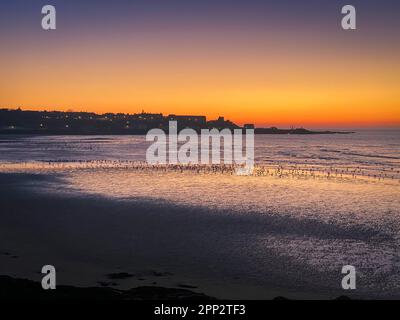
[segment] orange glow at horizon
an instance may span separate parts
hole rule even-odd
[[[305,44],[303,50],[290,43],[258,47],[235,48],[211,39],[206,51],[204,43],[188,43],[183,47],[173,42],[152,42],[141,45],[128,45],[121,51],[111,44],[106,48],[93,39],[93,43],[72,43],[49,48],[31,45],[29,51],[20,51],[9,56],[4,52],[1,67],[3,76],[0,80],[0,107],[45,110],[136,113],[142,111],[167,114],[204,114],[210,119],[222,116],[239,124],[253,123],[257,125],[334,126],[400,126],[400,96],[398,76],[400,72],[400,63],[396,56],[379,55],[366,52],[364,48],[347,52],[333,51],[329,48],[313,51]],[[47,55],[42,53],[48,49]]]

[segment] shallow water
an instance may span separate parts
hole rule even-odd
[[[400,297],[400,185],[399,181],[400,155],[399,131],[381,131],[377,132],[362,132],[355,135],[301,136],[256,136],[256,163],[270,169],[264,176],[238,176],[219,170],[200,172],[193,170],[149,168],[137,162],[143,160],[147,144],[141,136],[75,137],[40,137],[0,138],[1,159],[0,172],[32,172],[62,175],[62,184],[57,190],[47,191],[82,195],[86,194],[129,202],[145,200],[161,206],[166,203],[188,208],[200,208],[212,214],[231,217],[236,233],[220,241],[230,244],[238,257],[235,261],[239,264],[248,259],[242,275],[244,279],[254,279],[260,283],[274,281],[262,272],[269,270],[271,257],[290,262],[291,268],[277,273],[285,280],[278,280],[287,287],[295,286],[297,279],[307,283],[303,290],[314,287],[336,290],[340,285],[340,271],[342,266],[348,264],[356,266],[360,279],[358,293],[368,296]],[[195,235],[199,242],[205,241],[209,234]],[[213,261],[224,269],[224,261]],[[307,276],[305,280],[301,274],[305,269]]]
[[[399,174],[400,166],[400,130],[360,130],[353,134],[338,135],[255,135],[255,160],[257,164],[286,164],[302,166],[317,166],[329,170],[338,168],[349,169],[358,169],[359,172],[365,170],[380,173],[385,170],[387,174]],[[150,143],[145,141],[145,136],[111,136],[0,136],[0,161],[4,162],[41,161],[56,161],[60,160],[75,161],[110,160],[119,161],[145,161],[146,150]]]

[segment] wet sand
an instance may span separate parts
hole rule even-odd
[[[254,244],[257,236],[279,231],[289,233],[303,232],[307,220],[299,224],[295,221],[289,224],[271,216],[234,216],[225,213],[173,205],[165,202],[112,200],[100,196],[81,194],[48,192],[49,188],[62,188],[62,181],[55,175],[21,174],[0,174],[0,200],[2,205],[0,231],[0,274],[25,279],[40,281],[42,276],[40,270],[43,265],[50,264],[57,268],[57,284],[84,287],[102,286],[118,289],[128,289],[140,286],[157,286],[171,288],[184,288],[218,298],[233,299],[271,299],[278,296],[293,298],[334,298],[343,294],[336,284],[341,274],[328,275],[304,268],[288,260],[267,252],[258,255],[259,249]],[[335,236],[335,228],[321,225],[314,229],[322,234],[326,231],[326,237]],[[241,247],[234,246],[240,238]]]

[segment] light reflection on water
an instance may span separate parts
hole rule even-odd
[[[343,265],[350,264],[357,266],[360,276],[368,279],[363,287],[383,293],[397,290],[396,284],[400,279],[400,259],[399,255],[400,241],[400,187],[398,183],[373,182],[364,180],[288,177],[269,176],[265,177],[247,177],[222,174],[205,174],[168,172],[162,173],[134,172],[118,169],[109,170],[86,170],[73,172],[66,178],[69,185],[84,192],[123,199],[151,199],[155,201],[164,200],[174,204],[207,208],[212,212],[231,215],[257,215],[276,219],[267,222],[264,233],[255,232],[259,226],[245,225],[244,230],[254,228],[254,233],[258,235],[251,250],[257,253],[258,259],[262,259],[266,250],[295,261],[299,264],[315,270],[327,272],[337,272]]]
[[[256,137],[256,163],[264,165],[269,170],[267,175],[246,177],[233,175],[226,172],[197,172],[193,170],[159,170],[144,169],[135,162],[142,160],[147,145],[142,137],[32,137],[4,140],[0,144],[1,155],[0,172],[22,171],[63,174],[63,179],[69,191],[132,201],[146,199],[191,207],[202,207],[216,214],[257,216],[265,223],[264,232],[259,232],[259,226],[249,224],[242,226],[248,233],[254,229],[255,241],[250,250],[261,260],[266,259],[265,250],[290,259],[301,265],[320,271],[334,272],[347,263],[355,265],[365,279],[364,287],[383,294],[400,294],[397,285],[400,279],[400,185],[399,181],[400,157],[400,146],[398,131],[378,134],[366,133],[354,136]],[[238,237],[237,247],[245,246]]]
[[[237,176],[223,173],[199,174],[195,172],[155,171],[141,171],[122,168],[92,168],[78,169],[61,170],[65,187],[52,192],[88,194],[128,201],[150,200],[153,204],[159,203],[162,208],[165,203],[187,207],[197,207],[205,209],[214,214],[254,217],[261,223],[246,223],[242,226],[238,225],[238,231],[254,235],[254,240],[249,248],[247,239],[242,240],[239,233],[234,246],[243,255],[254,256],[254,270],[245,271],[258,277],[260,266],[269,263],[264,259],[270,259],[271,254],[289,259],[303,268],[315,270],[319,273],[336,273],[344,264],[356,265],[361,281],[364,279],[363,290],[390,296],[399,292],[396,286],[400,279],[400,258],[399,254],[400,242],[400,185],[396,182],[373,180],[348,179],[320,177],[316,178],[297,176]],[[163,213],[168,216],[168,205]]]

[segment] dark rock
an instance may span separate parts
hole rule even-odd
[[[185,284],[179,284],[178,287],[185,288],[194,289],[198,287],[196,286]]]
[[[347,296],[343,295],[340,296],[334,299],[335,300],[351,300],[351,298]]]
[[[134,288],[127,290],[119,290],[106,287],[97,287],[81,288],[70,286],[57,286],[56,290],[43,290],[39,282],[23,279],[17,279],[7,276],[0,276],[0,300],[205,300],[216,299],[200,293],[193,292],[185,289],[167,288],[151,286],[146,286]]]
[[[284,301],[291,300],[287,298],[282,296],[278,296],[274,298],[271,300],[278,301]]]
[[[130,278],[134,276],[133,274],[125,273],[127,272],[123,272],[119,273],[115,273],[107,274],[108,279],[125,279]]]

